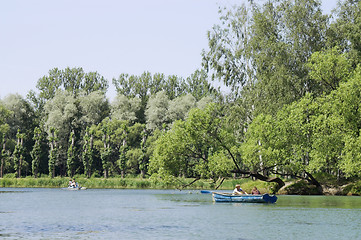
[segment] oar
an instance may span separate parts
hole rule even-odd
[[[201,190],[201,193],[204,194],[211,194],[213,192],[206,190]]]

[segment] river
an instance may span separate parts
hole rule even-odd
[[[91,189],[79,191],[71,191],[59,189],[36,189],[0,188],[0,239],[228,239],[232,240],[279,239],[361,239],[361,197],[337,196],[279,196],[276,204],[213,203],[210,194],[201,194],[197,191],[153,190],[135,190]]]

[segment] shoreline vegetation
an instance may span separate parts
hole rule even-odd
[[[188,190],[215,190],[217,185],[214,181],[207,179],[201,179],[191,184],[190,183],[195,179],[185,178],[178,178],[171,182],[163,181],[158,179],[134,177],[120,178],[94,178],[96,177],[88,178],[80,176],[74,178],[80,185],[88,188],[89,189],[165,189]],[[349,182],[342,185],[334,185],[329,181],[322,185],[323,192],[321,193],[311,185],[303,181],[288,181],[285,186],[275,193],[273,189],[275,189],[275,184],[256,180],[256,181],[249,179],[226,179],[217,190],[233,190],[235,184],[241,184],[242,188],[247,192],[251,192],[251,189],[255,186],[263,193],[282,195],[346,195],[361,196],[361,181]],[[17,178],[6,176],[4,178],[0,178],[0,188],[66,188],[70,177],[56,177],[52,178],[48,177],[43,177],[35,178],[31,177]]]

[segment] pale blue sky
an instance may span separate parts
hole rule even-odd
[[[29,90],[35,90],[38,79],[47,74],[49,70],[56,67],[62,69],[69,67],[82,67],[85,72],[96,71],[109,80],[110,87],[108,96],[113,99],[115,92],[111,80],[118,77],[121,73],[126,73],[138,75],[146,71],[168,75],[173,74],[183,77],[187,77],[201,66],[201,50],[207,48],[207,31],[219,22],[218,6],[225,6],[229,7],[247,1],[245,0],[101,0],[0,0],[0,100],[10,93],[18,93],[25,97]],[[336,0],[323,0],[323,7],[327,13],[336,6]]]

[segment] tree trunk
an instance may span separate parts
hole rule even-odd
[[[281,179],[277,177],[272,178],[268,177],[265,176],[258,173],[250,173],[251,176],[256,178],[257,179],[268,182],[273,182],[277,183],[277,185],[275,191],[276,192],[282,187],[285,185],[284,181]]]
[[[3,143],[1,157],[1,168],[0,172],[1,176],[0,177],[3,178],[4,170],[4,166],[5,162],[4,157],[6,156],[2,155],[5,153],[6,144],[5,143],[5,135],[3,138]]]
[[[21,178],[21,172],[23,159],[22,155],[20,155],[19,162],[19,168],[18,173],[18,177]]]
[[[323,189],[321,185],[309,172],[305,171],[305,173],[307,177],[306,180],[307,178],[308,182],[316,186],[317,188],[320,192],[321,193],[323,193]]]
[[[223,183],[225,179],[224,176],[221,181],[215,189],[217,190]]]
[[[141,173],[142,178],[145,178],[145,172],[142,168]]]
[[[0,176],[0,178],[3,178],[3,172],[4,168],[3,170],[4,166],[4,159],[2,155],[1,162]]]
[[[285,185],[284,181],[281,179],[277,177],[272,178],[268,177],[256,172],[252,172],[244,171],[237,170],[236,172],[243,174],[247,174],[248,176],[253,177],[256,179],[267,182],[273,182],[277,183],[277,185],[275,189],[275,193],[276,192]]]

